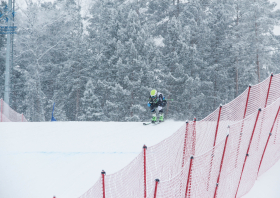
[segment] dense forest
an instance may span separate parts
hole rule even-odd
[[[166,119],[183,120],[195,118],[202,119],[221,104],[228,103],[245,90],[249,84],[256,84],[269,76],[271,72],[279,74],[280,50],[280,37],[273,33],[274,25],[280,25],[280,11],[275,9],[276,4],[266,0],[150,0],[94,0],[83,7],[80,0],[55,0],[42,3],[27,1],[25,6],[15,5],[15,24],[17,32],[13,37],[13,57],[10,100],[10,106],[18,112],[24,114],[29,121],[50,121],[52,108],[54,101],[56,105],[54,116],[59,121],[143,121],[152,118],[147,104],[150,90],[155,89],[164,94],[166,98],[174,100],[165,107]],[[6,35],[0,35],[0,65],[0,98],[4,97],[4,78]]]

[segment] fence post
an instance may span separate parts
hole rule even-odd
[[[1,122],[3,122],[2,118],[3,110],[3,99],[1,97]]]
[[[244,121],[247,111],[248,103],[250,94],[251,86],[252,85],[249,85],[248,90],[248,92],[246,102],[244,113],[242,123],[241,130],[240,134],[239,139],[237,150],[236,158],[235,163],[235,169],[237,166],[237,159],[239,154],[239,150],[241,141],[242,134],[244,125]]]
[[[219,124],[221,113],[222,105],[220,105],[219,110],[218,118],[216,128],[214,141],[212,153],[211,157],[210,166],[208,177],[207,186],[207,192],[209,188],[209,185],[211,174],[212,167],[214,154],[214,150],[217,136],[218,128],[219,128]]]
[[[194,157],[192,155],[190,158],[190,162],[188,176],[187,183],[186,187],[185,198],[187,198],[189,193],[190,193],[189,185],[191,182],[191,174],[193,162]]]
[[[268,89],[267,94],[265,105],[266,108],[268,100],[271,84],[273,75],[273,74],[272,72],[271,75]]]
[[[224,157],[226,149],[228,138],[229,134],[228,133],[225,141],[225,143],[223,153],[220,166],[219,172],[217,180],[216,187],[214,195],[214,198],[216,198],[217,191],[219,183],[219,181],[220,177],[223,164]],[[229,129],[229,126],[228,127]]]
[[[194,118],[193,122],[193,126],[192,141],[192,151],[191,155],[194,156],[195,154],[196,139],[196,118]]]
[[[259,108],[256,120],[254,126],[252,134],[250,140],[247,151],[244,161],[241,174],[240,177],[238,185],[235,196],[235,198],[237,197],[237,195],[239,187],[242,177],[242,176],[246,162],[247,158],[249,155],[250,146],[252,141],[253,137],[256,127],[260,112],[261,112],[261,108]]]
[[[248,90],[246,102],[244,113],[243,118],[244,119],[246,115],[247,111],[248,103],[250,94],[251,86],[252,85],[249,85]]]
[[[217,134],[219,126],[220,117],[221,113],[222,105],[220,105],[219,109],[219,113],[217,123],[215,135],[214,144],[213,146],[215,146]]]
[[[154,198],[156,198],[157,191],[157,187],[160,180],[159,179],[155,179],[155,185]]]
[[[106,173],[103,169],[101,173],[102,175],[102,186],[103,194],[103,198],[105,198],[105,175]]]
[[[265,105],[264,109],[265,107],[266,109],[267,104],[270,91],[271,84],[273,76],[273,73],[271,73],[270,81],[269,84],[267,94]],[[261,136],[261,132],[260,132],[258,137],[257,146],[257,152],[259,148],[259,144]],[[261,131],[262,131],[262,127],[263,123],[262,121],[261,127]],[[263,117],[264,119],[264,116]]]
[[[266,143],[262,156],[260,162],[257,175],[259,174],[259,172],[263,158],[267,147],[269,141],[272,134],[272,132],[274,128],[275,123],[278,117],[280,109],[280,105],[279,107],[276,115],[271,129]]]
[[[183,150],[183,154],[182,167],[184,166],[185,160],[186,149],[186,145],[188,130],[188,120],[186,120],[186,127],[185,136]]]
[[[267,94],[265,105],[264,109],[265,108],[266,108],[268,100],[270,90],[273,74],[272,72],[271,74],[270,80],[269,84]],[[259,134],[257,144],[257,152],[259,148],[259,146],[261,135],[263,123],[263,122],[262,120],[261,127],[261,131],[260,129],[261,132]],[[265,114],[263,117],[264,119]]]
[[[145,145],[143,146],[143,150],[144,164],[144,198],[148,197],[147,196],[146,189],[146,152],[147,146]]]

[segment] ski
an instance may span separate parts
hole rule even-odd
[[[146,122],[148,123],[143,123],[143,125],[148,125],[152,123],[150,122]]]
[[[162,123],[163,122],[156,121],[158,122],[152,123],[155,125]]]
[[[142,125],[148,125],[152,124],[156,125],[161,123],[163,123],[158,121],[156,122],[151,123],[153,122],[142,123],[144,124]]]

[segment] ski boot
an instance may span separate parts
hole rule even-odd
[[[151,122],[154,123],[157,121],[156,113],[155,113],[151,116],[153,116]]]
[[[159,115],[160,117],[159,118],[159,122],[163,122],[164,120],[164,113],[161,113],[160,111]]]

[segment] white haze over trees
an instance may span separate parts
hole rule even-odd
[[[249,84],[255,84],[268,77],[271,72],[279,73],[280,51],[279,52],[280,36],[275,35],[273,28],[280,25],[280,11],[275,8],[276,4],[266,0],[192,0],[188,1],[174,0],[117,0],[101,0],[92,2],[81,12],[81,1],[69,0],[55,0],[51,2],[37,2],[27,1],[25,6],[16,5],[15,25],[18,31],[13,40],[13,60],[10,101],[12,108],[26,116],[31,121],[50,121],[52,106],[56,102],[55,117],[60,121],[94,120],[99,121],[142,121],[150,119],[150,114],[146,104],[151,89],[156,88],[168,98],[175,99],[168,106],[167,117],[177,120],[191,119],[196,116],[200,120],[219,106],[228,102],[244,91]],[[0,62],[4,66],[6,39],[5,35],[0,35]],[[0,98],[4,96],[4,67],[0,67],[0,74]],[[2,3],[2,9],[6,3]]]

